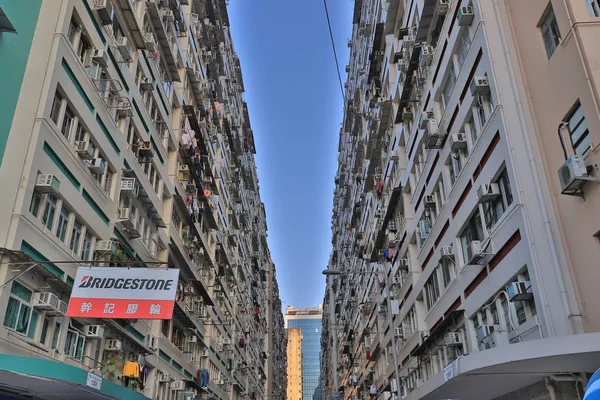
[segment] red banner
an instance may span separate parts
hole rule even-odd
[[[67,315],[75,315],[83,317],[96,318],[141,319],[171,319],[173,314],[174,300],[144,300],[83,298],[71,298],[69,303]]]

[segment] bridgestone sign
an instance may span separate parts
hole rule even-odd
[[[67,312],[68,317],[126,319],[171,319],[174,305],[179,274],[179,269],[153,268],[123,268],[101,267],[78,267],[73,289]]]

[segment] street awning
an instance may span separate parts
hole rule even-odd
[[[7,394],[19,397],[52,400],[78,400],[82,399],[91,400],[149,400],[149,398],[94,374],[90,375],[88,371],[64,363],[33,357],[27,357],[3,353],[0,357],[0,394]],[[94,383],[97,388],[90,387]]]
[[[600,365],[600,332],[555,338],[551,338],[506,345],[460,357],[442,371],[409,394],[404,400],[429,400],[450,399],[473,400],[491,400],[541,381],[545,376],[585,373],[593,373]]]

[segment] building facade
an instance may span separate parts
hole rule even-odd
[[[296,328],[300,329],[302,337],[302,370],[301,374],[302,380],[302,400],[322,400],[321,371],[321,347],[320,343],[322,327],[322,305],[316,308],[309,308],[297,309],[292,306],[287,307],[286,312],[286,326],[288,330]]]
[[[302,332],[300,328],[289,328],[287,331],[287,400],[302,400],[302,388]]]
[[[598,271],[590,265],[599,253],[597,212],[598,174],[596,148],[599,130],[597,46],[592,43],[600,30],[598,3],[592,0],[522,1],[400,0],[355,2],[344,114],[339,140],[339,159],[332,218],[332,251],[329,263],[323,316],[322,365],[324,396],[351,399],[400,397],[408,399],[576,399],[599,362],[592,360],[600,352],[593,284]]]
[[[258,187],[253,134],[249,119],[240,65],[231,40],[225,2],[216,0],[79,0],[33,1],[0,0],[0,79],[6,91],[0,102],[0,181],[5,192],[0,213],[1,266],[0,271],[0,394],[18,398],[35,392],[36,398],[207,399],[284,398],[286,376],[268,365],[283,365],[285,357],[284,329],[275,271],[267,244],[266,218]],[[180,281],[172,320],[66,318],[65,313],[78,265],[148,268],[179,268]],[[139,379],[123,379],[125,363],[139,362],[148,375],[125,374]]]

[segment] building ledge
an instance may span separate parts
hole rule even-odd
[[[109,399],[132,400],[149,400],[149,398],[119,385],[106,379],[97,380],[101,389],[95,389],[88,385],[88,371],[64,363],[32,357],[28,357],[9,354],[0,354],[0,393],[5,392],[15,395],[23,396],[32,395],[36,398],[43,399],[77,400],[83,398],[91,400]]]
[[[600,332],[555,338],[551,338],[506,345],[460,357],[447,367],[408,395],[404,400],[438,400],[442,398],[468,400],[484,400],[493,399],[533,384],[548,376],[565,374],[592,373],[598,368],[600,356]]]

